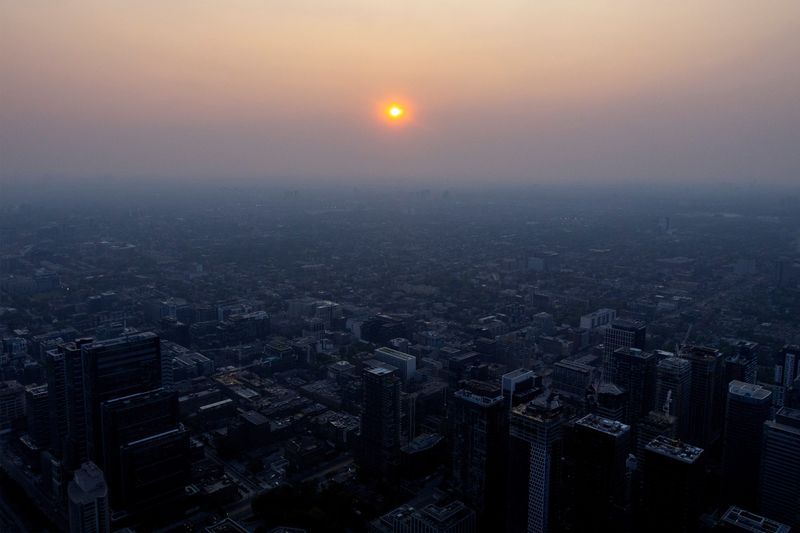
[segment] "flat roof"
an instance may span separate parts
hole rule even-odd
[[[729,394],[759,400],[766,400],[772,395],[771,391],[759,385],[734,380],[729,383]]]
[[[382,353],[387,355],[393,357],[407,361],[417,359],[413,356],[408,354],[391,348],[386,347],[382,347],[375,350],[375,353]]]
[[[752,533],[789,533],[791,528],[789,526],[745,510],[738,507],[732,506],[723,514],[721,522],[732,525],[744,531]]]
[[[367,372],[377,376],[381,376],[394,373],[395,370],[383,367],[372,367],[365,370]]]
[[[608,419],[592,414],[588,414],[576,422],[576,424],[596,430],[612,436],[619,436],[630,430],[630,426],[615,420]]]
[[[702,448],[697,447],[663,436],[658,436],[647,445],[646,449],[677,460],[687,464],[691,464],[695,462],[703,452]]]

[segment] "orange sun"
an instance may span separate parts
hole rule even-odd
[[[405,115],[405,111],[403,107],[397,104],[391,104],[386,110],[386,114],[390,119],[395,120],[401,119]]]

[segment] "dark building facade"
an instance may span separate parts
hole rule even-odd
[[[763,515],[786,524],[794,528],[800,528],[800,410],[783,407],[778,411],[774,420],[765,422],[759,488],[760,510]]]
[[[762,387],[739,381],[732,381],[728,387],[723,446],[723,486],[726,503],[749,509],[755,509],[757,504],[758,475],[760,466],[762,437],[764,422],[770,418],[771,410],[772,392]]]
[[[664,437],[658,437],[645,447],[644,458],[643,511],[643,530],[658,532],[687,532],[696,531],[701,510],[704,479],[703,449]]]
[[[631,447],[631,427],[623,423],[589,414],[577,421],[574,426],[574,446],[575,462],[574,487],[575,506],[574,521],[577,531],[611,531],[621,523],[623,515],[628,511],[627,492],[626,463]]]
[[[697,346],[683,346],[679,355],[691,364],[691,375],[689,417],[686,440],[690,443],[703,448],[709,447],[720,437],[723,423],[725,390],[723,359],[722,354],[716,349]]]
[[[508,430],[508,418],[505,401],[501,389],[494,385],[474,380],[465,382],[463,388],[455,392],[450,404],[448,415],[452,458],[451,471],[451,482],[466,503],[476,510],[481,524],[502,524],[504,511]]]
[[[401,426],[400,379],[395,371],[382,367],[366,368],[363,373],[363,409],[361,421],[361,439],[360,462],[363,469],[371,473],[385,476],[389,475],[396,465],[401,444]]]

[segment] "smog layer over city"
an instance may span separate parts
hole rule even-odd
[[[800,528],[800,3],[699,0],[656,3],[589,0],[557,3],[345,0],[148,2],[83,0],[69,3],[5,2],[0,16],[0,533],[496,533],[690,532],[789,533]]]

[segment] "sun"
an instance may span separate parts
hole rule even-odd
[[[402,118],[405,113],[404,107],[394,104],[389,106],[386,110],[387,116],[391,119],[398,119]]]

